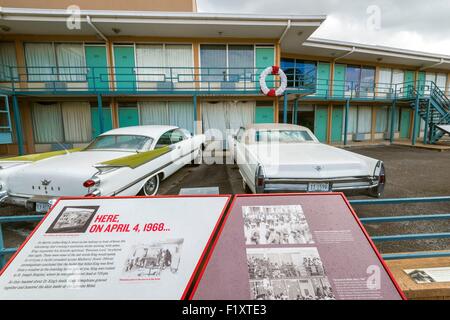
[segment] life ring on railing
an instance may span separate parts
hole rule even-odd
[[[278,66],[270,66],[272,67],[268,67],[260,74],[259,81],[261,90],[263,94],[273,97],[274,96],[280,96],[283,94],[287,87],[287,79],[286,75],[282,69]],[[266,79],[269,74],[276,75],[280,76],[281,83],[279,87],[277,89],[273,88],[269,89],[266,83]]]

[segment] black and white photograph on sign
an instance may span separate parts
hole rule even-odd
[[[180,263],[181,251],[184,239],[175,239],[162,242],[156,242],[148,244],[140,244],[132,246],[131,250],[125,264],[122,278],[133,279],[140,279],[142,280],[151,278],[157,280],[172,276],[177,274]]]
[[[277,206],[243,206],[242,209],[244,220],[244,231],[247,245],[282,244],[310,244],[314,243],[307,221],[302,208],[300,205],[281,205]]]
[[[445,282],[450,282],[450,267],[437,267],[435,268],[411,269],[404,270],[406,274],[408,274],[412,280],[419,284],[433,283],[440,282],[438,283]]]
[[[251,295],[253,300],[334,300],[335,298],[320,257],[316,248],[247,248],[247,259],[249,274]]]
[[[76,207],[64,207],[61,212],[49,228],[46,233],[84,233],[88,227],[99,207],[97,206],[78,206]]]

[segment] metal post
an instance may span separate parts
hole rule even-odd
[[[16,129],[17,141],[18,147],[18,151],[19,155],[24,155],[23,138],[22,127],[20,114],[18,100],[16,95],[12,95],[13,102],[14,118]]]
[[[287,123],[287,103],[288,105],[287,97],[287,93],[285,90],[284,94],[283,109],[283,123]]]
[[[413,133],[412,141],[412,145],[414,145],[416,144],[417,136],[417,128],[418,124],[419,106],[419,94],[416,95],[415,105],[415,109],[413,123],[413,128],[412,135]]]
[[[102,98],[100,94],[98,94],[97,97],[98,109],[98,113],[99,125],[100,133],[103,133],[104,131],[104,123],[103,119],[102,104]]]
[[[4,247],[4,243],[2,231],[2,224],[0,224],[0,268],[1,270],[6,263],[6,260],[4,255],[3,254]]]
[[[348,99],[346,100],[345,111],[344,128],[344,145],[347,145],[347,141],[348,125],[349,116],[350,100]]]
[[[293,124],[297,124],[298,116],[297,117],[298,107],[298,102],[299,98],[295,99],[293,107]]]
[[[193,96],[193,112],[194,118],[193,133],[196,134],[197,128],[196,129],[197,117],[197,96],[195,93]]]
[[[390,143],[393,143],[394,139],[395,129],[396,116],[395,118],[396,112],[396,99],[394,99],[391,108],[391,115],[390,132]]]
[[[431,100],[429,97],[426,112],[426,117],[425,121],[424,134],[423,142],[424,144],[428,144],[429,141],[428,137],[429,121],[430,114]]]

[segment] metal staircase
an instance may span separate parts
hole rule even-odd
[[[450,100],[440,88],[432,81],[431,84],[426,86],[422,84],[415,89],[412,89],[413,91],[414,100],[410,100],[409,105],[415,110],[417,105],[418,115],[424,120],[428,129],[425,130],[425,142],[432,144],[437,142],[446,134],[450,134]]]

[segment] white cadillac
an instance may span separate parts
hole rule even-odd
[[[358,190],[379,198],[383,193],[386,179],[384,165],[382,161],[320,143],[308,128],[289,124],[256,124],[241,127],[235,135],[229,137],[229,145],[231,149],[231,156],[238,165],[246,192],[260,193],[281,192],[321,192]]]
[[[50,152],[0,159],[0,202],[25,206],[40,212],[45,212],[60,196],[116,196],[153,195],[157,194],[160,182],[190,162],[201,159],[204,140],[204,135],[192,136],[187,130],[172,126],[137,126],[110,130],[100,135],[85,148]]]

